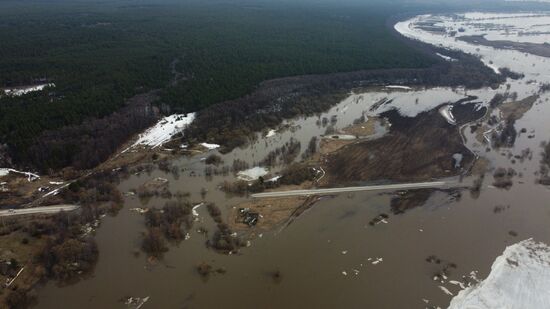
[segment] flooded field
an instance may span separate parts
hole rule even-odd
[[[99,252],[99,261],[92,276],[76,284],[62,287],[49,283],[38,291],[38,308],[114,308],[138,307],[144,297],[142,308],[408,308],[447,307],[452,297],[464,287],[488,276],[493,260],[509,245],[528,238],[550,244],[550,208],[547,202],[550,192],[546,186],[539,184],[543,144],[550,139],[550,107],[544,85],[550,82],[550,64],[546,58],[512,50],[472,44],[459,39],[460,35],[486,35],[486,40],[503,39],[521,42],[527,27],[531,43],[550,42],[550,26],[539,26],[550,16],[542,14],[473,14],[434,16],[423,15],[397,24],[396,29],[407,37],[480,56],[484,62],[498,72],[505,68],[525,76],[517,80],[510,80],[497,89],[473,90],[441,88],[376,87],[354,93],[322,115],[288,121],[278,128],[261,133],[248,147],[219,155],[216,150],[170,161],[178,172],[165,172],[158,169],[130,176],[119,185],[121,192],[129,192],[156,178],[166,179],[171,192],[190,193],[187,199],[197,205],[202,201],[217,203],[225,219],[235,206],[250,198],[227,195],[218,188],[224,180],[235,181],[234,173],[205,176],[205,158],[215,152],[228,167],[236,159],[246,161],[248,167],[254,167],[272,151],[293,139],[301,143],[300,153],[304,153],[312,137],[334,136],[363,116],[373,118],[392,109],[398,110],[401,116],[412,117],[436,108],[442,118],[461,132],[466,147],[488,165],[455,180],[469,185],[481,181],[479,190],[460,189],[446,190],[427,189],[405,192],[375,192],[347,193],[324,198],[288,224],[282,224],[270,230],[254,228],[236,231],[249,237],[249,243],[236,254],[225,255],[208,248],[203,230],[213,230],[215,225],[205,206],[196,208],[197,214],[192,232],[180,244],[169,244],[169,250],[159,262],[149,263],[139,247],[145,230],[144,216],[132,209],[148,207],[161,208],[167,200],[159,197],[144,199],[132,194],[125,195],[125,206],[115,217],[105,217],[96,233]],[[477,109],[488,108],[486,117],[458,126],[455,120],[462,103],[474,103]],[[392,133],[390,125],[375,125],[373,139]],[[205,262],[217,270],[206,277],[199,275],[196,267]],[[265,177],[276,177],[282,166],[274,166]],[[503,95],[500,106],[491,106],[497,93]],[[126,304],[129,297],[139,297],[140,301]],[[494,174],[499,168],[514,171]],[[460,164],[459,156],[448,157]]]

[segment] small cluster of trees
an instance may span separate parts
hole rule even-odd
[[[218,155],[214,154],[212,154],[208,156],[205,161],[205,164],[218,166],[219,165],[223,163],[223,162],[222,158]]]
[[[237,158],[238,159],[234,159],[231,169],[234,173],[236,173],[240,171],[245,170],[249,168],[249,164],[245,161]]]
[[[68,186],[68,190],[62,190],[58,196],[52,196],[52,202],[61,202],[77,204],[81,205],[81,217],[87,222],[95,220],[102,214],[106,212],[115,213],[123,206],[123,196],[116,186],[119,180],[117,176],[108,171],[103,171],[95,174],[85,179],[75,181]],[[58,201],[53,201],[57,198],[61,199]]]
[[[510,168],[506,169],[501,167],[502,168],[497,168],[493,174],[493,176],[494,180],[493,185],[498,188],[510,189],[513,185],[513,178],[517,173],[514,169]]]
[[[312,136],[309,142],[308,141],[308,146],[302,156],[303,159],[305,159],[309,158],[314,155],[317,151],[318,145],[318,140],[317,136]]]
[[[168,250],[165,240],[178,242],[184,239],[186,234],[193,227],[193,219],[191,215],[191,210],[192,206],[188,203],[180,201],[167,201],[161,210],[152,208],[145,213],[145,223],[147,230],[142,241],[142,248],[149,256],[160,257]]]
[[[540,170],[541,177],[539,180],[540,183],[546,185],[550,185],[550,175],[549,177],[550,169],[550,143],[548,142],[544,144],[543,145],[543,151],[541,160],[540,165],[541,163]]]
[[[193,226],[193,219],[191,215],[191,204],[179,200],[177,201],[167,201],[162,208],[162,210],[153,208],[145,213],[145,223],[147,229],[142,240],[141,247],[149,256],[160,257],[168,250],[165,240],[178,242],[184,239],[186,234]]]
[[[246,246],[246,242],[239,237],[234,235],[228,225],[223,222],[222,213],[220,209],[213,203],[210,203],[206,205],[209,214],[216,224],[217,228],[212,237],[212,238],[207,241],[207,246],[212,248],[218,252],[226,254],[235,253],[242,247]]]
[[[90,271],[94,266],[98,256],[97,244],[92,239],[80,239],[72,237],[66,238],[57,238],[48,240],[35,260],[42,265],[47,276],[62,281],[70,281],[84,272]]]
[[[515,120],[513,117],[509,117],[509,118],[505,120],[503,128],[500,132],[493,132],[491,140],[494,148],[498,148],[503,147],[513,147],[517,136],[517,132],[515,128]]]
[[[33,259],[33,263],[37,265],[35,272],[40,277],[52,278],[62,282],[73,281],[79,278],[81,274],[86,273],[92,270],[98,257],[98,252],[96,243],[92,238],[82,237],[82,225],[86,222],[84,218],[75,214],[61,212],[50,218],[39,219],[31,221],[25,226],[24,231],[37,238],[45,238],[45,242]]]
[[[291,136],[291,139],[281,146],[269,152],[266,156],[260,163],[260,165],[265,166],[274,166],[278,164],[289,164],[294,161],[300,152],[301,148],[301,142],[292,137]]]

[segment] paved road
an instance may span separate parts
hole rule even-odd
[[[40,214],[51,214],[56,213],[62,211],[72,211],[77,209],[81,206],[75,205],[56,205],[54,206],[50,206],[30,208],[16,209],[0,210],[0,217],[9,216],[23,215]]]
[[[300,196],[304,196],[318,194],[331,194],[347,192],[372,191],[381,190],[400,190],[409,189],[432,188],[447,186],[449,183],[442,181],[436,182],[407,183],[401,184],[377,185],[370,186],[348,187],[336,188],[301,190],[282,191],[258,193],[259,194],[252,194],[251,197],[256,198],[279,197]]]

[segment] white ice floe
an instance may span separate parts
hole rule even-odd
[[[128,297],[124,303],[124,304],[130,308],[139,309],[151,298],[148,296],[143,298],[137,297]]]
[[[376,265],[383,261],[383,258],[377,258],[371,263],[374,265]]]
[[[452,299],[449,308],[454,309],[474,308],[478,309],[487,308],[496,309],[504,308],[508,309],[533,308],[548,308],[550,301],[550,246],[528,239],[507,247],[502,255],[496,258],[491,268],[491,272],[487,278],[478,284],[463,290]]]
[[[385,88],[394,89],[411,90],[412,90],[412,88],[407,86],[395,85],[388,85],[390,86],[385,86]]]
[[[268,170],[264,167],[254,167],[247,170],[241,171],[237,173],[237,177],[242,180],[249,181],[257,180],[260,177],[262,177],[268,174]]]
[[[197,211],[197,209],[203,205],[204,205],[204,203],[200,203],[198,204],[194,206],[193,205],[192,212],[193,216],[198,217],[199,215]]]
[[[201,143],[201,147],[202,146],[208,149],[209,150],[211,150],[216,149],[220,147],[220,145],[216,144],[205,143]]]
[[[267,138],[272,137],[276,135],[276,130],[272,129],[270,130],[269,130],[265,137]]]
[[[195,113],[190,113],[186,115],[182,114],[176,114],[162,118],[155,126],[150,128],[140,135],[137,141],[131,146],[134,147],[140,145],[147,146],[155,148],[167,142],[175,135],[183,131],[195,118]]]
[[[447,288],[443,286],[439,286],[439,287],[444,293],[448,295],[453,296],[454,294],[447,289]]]
[[[452,280],[447,281],[451,284],[459,286],[461,289],[465,289],[466,287],[464,283],[459,281],[453,280]]]
[[[32,86],[20,87],[8,89],[4,89],[4,93],[9,96],[20,96],[29,93],[43,90],[47,87],[55,87],[55,84],[51,83],[47,83],[45,84],[36,85]]]

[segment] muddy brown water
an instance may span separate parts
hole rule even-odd
[[[286,228],[280,228],[258,235],[236,255],[222,255],[206,248],[204,236],[193,230],[188,240],[172,245],[160,263],[149,268],[144,254],[135,257],[144,229],[143,216],[129,209],[136,207],[162,207],[166,200],[154,198],[145,203],[136,197],[126,197],[124,207],[116,217],[105,217],[95,235],[99,248],[99,260],[92,277],[70,286],[58,287],[52,281],[39,289],[37,308],[127,308],[121,300],[126,297],[150,297],[142,308],[421,308],[429,306],[446,307],[452,297],[443,292],[441,285],[454,294],[461,289],[448,281],[461,281],[473,271],[482,279],[488,275],[492,263],[506,246],[527,238],[550,243],[550,189],[536,184],[542,142],[550,139],[550,105],[545,94],[515,125],[516,129],[526,128],[527,132],[519,135],[513,148],[487,151],[487,146],[476,141],[474,135],[465,130],[465,143],[473,152],[489,159],[492,168],[511,167],[523,175],[514,177],[514,184],[509,191],[492,187],[492,174],[487,172],[479,198],[473,197],[468,190],[462,190],[459,199],[441,191],[434,192],[428,200],[401,214],[391,214],[390,201],[398,193],[392,192],[342,194],[319,202]],[[364,112],[373,115],[390,108],[400,108],[402,114],[411,116],[444,103],[457,101],[469,94],[477,95],[480,102],[487,103],[496,93],[505,91],[504,84],[499,90],[483,89],[475,91],[439,88],[404,91],[393,89],[372,89],[366,93],[354,94],[323,115],[289,121],[295,130],[285,130],[270,138],[259,135],[257,142],[222,156],[228,166],[236,158],[246,160],[252,167],[270,151],[282,145],[292,137],[300,140],[304,151],[310,138],[324,134],[325,127],[317,124],[319,118],[337,116],[336,127],[342,128],[350,124]],[[199,201],[202,187],[208,190],[205,200],[215,202],[225,212],[245,198],[227,196],[217,188],[220,182],[235,176],[216,176],[209,180],[203,177],[205,154],[173,161],[183,170],[178,179],[157,169],[150,174],[134,175],[120,184],[120,190],[126,192],[156,177],[168,178],[171,192],[191,192],[190,201]],[[202,262],[207,262],[215,268],[223,267],[227,272],[223,274],[213,274],[207,279],[200,277],[194,267]],[[510,84],[521,99],[539,89],[525,82],[527,78]],[[212,230],[213,223],[204,208],[198,208],[199,219],[193,229],[203,226]],[[507,153],[518,154],[527,147],[533,151],[533,159],[512,163]],[[373,111],[368,109],[383,97],[393,98],[393,102]],[[381,214],[388,214],[387,222],[371,226],[368,222]],[[433,278],[450,264],[448,278],[440,281]],[[429,255],[441,260],[440,264],[427,262]],[[274,280],[272,273],[280,271],[280,280]],[[194,171],[200,176],[190,176],[190,171]]]

